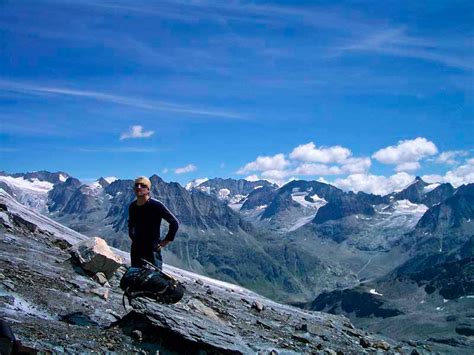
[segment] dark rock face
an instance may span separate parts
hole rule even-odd
[[[287,209],[291,206],[298,207],[298,204],[292,200],[291,195],[295,192],[307,192],[313,194],[315,194],[329,202],[344,195],[343,191],[337,188],[327,184],[315,181],[294,180],[288,183],[277,190],[277,193],[270,205],[266,209],[261,218],[263,219],[272,217]]]
[[[54,185],[53,189],[49,191],[48,196],[49,201],[48,206],[49,211],[52,212],[59,211],[63,209],[74,194],[81,185],[81,183],[77,178],[70,177],[63,183]]]
[[[87,185],[82,185],[73,193],[67,203],[62,210],[63,213],[68,214],[85,215],[100,210],[101,207],[96,195],[95,195]]]
[[[400,275],[399,278],[409,278],[414,281],[420,286],[424,286],[427,293],[430,294],[437,292],[447,300],[453,300],[464,296],[468,296],[474,294],[474,256],[470,256],[459,260],[447,262],[439,263],[434,262],[434,267],[427,266],[420,271],[412,273],[403,273],[403,267],[399,271]],[[436,260],[427,260],[427,264]]]
[[[320,224],[330,220],[336,220],[348,216],[355,214],[361,214],[371,216],[375,214],[375,211],[372,205],[368,203],[363,200],[359,200],[356,195],[352,194],[348,194],[332,201],[320,208],[316,216],[313,221],[313,223]]]
[[[382,308],[385,303],[373,295],[362,291],[358,291],[353,289],[354,290],[343,290],[320,294],[314,301],[310,303],[308,307],[310,310],[323,311],[334,314],[347,313],[354,313],[356,317],[370,317],[372,316],[382,318],[394,317],[404,313],[396,309],[392,309]]]
[[[441,230],[449,228],[459,228],[464,221],[474,219],[474,184],[470,184],[468,185],[463,185],[457,189],[454,195],[439,203],[428,210],[419,221],[416,228],[426,230],[432,233],[436,233],[437,230]]]
[[[109,184],[110,186],[110,183],[102,177],[100,177],[97,181],[100,185],[101,186],[104,188],[108,186]]]
[[[265,186],[254,190],[250,192],[242,206],[240,210],[251,210],[256,208],[260,206],[267,205],[271,203],[277,193],[275,187]]]
[[[417,176],[414,183],[413,183],[403,190],[402,191],[385,196],[391,198],[395,200],[402,200],[406,199],[413,203],[421,204],[425,204],[426,206],[431,207],[443,201],[452,196],[455,190],[452,185],[448,183],[440,184],[436,188],[432,189],[426,187],[430,185]]]

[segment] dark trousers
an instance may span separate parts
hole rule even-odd
[[[132,243],[131,248],[131,266],[136,267],[143,267],[145,263],[142,261],[145,260],[151,263],[161,270],[162,270],[162,266],[163,262],[162,259],[161,250],[153,251],[153,247],[148,245],[143,245],[135,243]]]
[[[154,260],[154,265],[161,270],[162,270],[163,261],[162,258],[161,250],[157,251],[155,251],[153,252]]]

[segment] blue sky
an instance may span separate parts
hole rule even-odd
[[[203,177],[264,178],[281,183],[293,178],[318,179],[331,182],[343,188],[383,193],[398,188],[418,174],[432,181],[449,181],[457,185],[474,181],[473,122],[473,39],[474,8],[470,1],[390,1],[376,2],[324,1],[258,2],[236,1],[41,1],[0,1],[0,169],[11,173],[37,170],[64,171],[85,181],[107,175],[125,178],[156,173],[168,181],[186,182]]]

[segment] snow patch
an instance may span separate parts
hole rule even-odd
[[[24,299],[19,295],[15,293],[11,294],[2,292],[1,291],[0,296],[13,296],[13,304],[5,304],[4,312],[14,314],[18,312],[38,317],[42,319],[52,320],[54,317]]]
[[[288,230],[289,232],[294,231],[305,225],[310,222],[315,218],[316,214],[317,213],[311,213],[313,214],[303,217],[299,218]]]
[[[12,214],[15,214],[35,224],[41,229],[46,230],[54,234],[59,238],[67,241],[72,244],[89,238],[77,232],[54,221],[43,215],[42,215],[23,205],[16,200],[4,190],[0,187],[0,202],[4,203],[8,207],[8,211]]]
[[[432,183],[434,184],[430,184],[424,187],[423,190],[424,193],[427,193],[435,189],[439,186],[440,186],[440,183]]]
[[[48,192],[55,186],[51,183],[46,181],[41,181],[36,178],[29,180],[25,179],[22,177],[15,178],[10,176],[0,176],[0,181],[7,185],[11,191],[12,194],[18,202],[32,208],[37,211],[43,211],[46,207],[48,196]]]
[[[395,202],[394,204],[395,212],[402,213],[424,214],[428,209],[427,205],[421,204],[417,204],[413,203],[408,200],[404,199],[405,200],[400,200]]]
[[[113,176],[109,177],[105,177],[104,180],[106,180],[109,184],[117,180],[118,180],[118,178]]]
[[[228,205],[232,210],[236,211],[240,211],[241,207],[242,207],[243,203],[229,203]]]
[[[15,188],[21,190],[26,190],[32,193],[46,193],[53,188],[53,184],[49,182],[45,181],[41,181],[36,178],[31,180],[27,180],[22,177],[15,178],[10,176],[0,176],[0,180],[7,184],[10,188],[14,189]]]
[[[189,191],[190,190],[209,180],[208,178],[197,178],[199,179],[194,179],[186,184],[185,187],[185,189]]]
[[[377,292],[376,289],[370,289],[370,290],[369,292],[374,295],[383,296],[383,294]]]
[[[67,179],[67,177],[62,174],[59,174],[59,179],[61,182],[65,182]]]
[[[314,209],[318,210],[321,207],[328,203],[325,199],[321,198],[316,194],[309,196],[314,202],[310,202],[304,198],[308,195],[307,194],[306,192],[293,192],[291,195],[292,200],[298,203],[302,206],[306,208]]]
[[[245,195],[239,194],[237,194],[230,198],[229,203],[233,204],[237,204],[238,203],[243,204],[243,203],[247,196]]]
[[[218,197],[221,199],[226,199],[228,198],[230,194],[230,190],[226,188],[221,188],[223,189],[220,189],[218,193]]]
[[[86,185],[91,189],[102,189],[102,185],[97,181],[93,182]]]

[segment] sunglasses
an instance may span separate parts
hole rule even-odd
[[[134,184],[134,187],[137,188],[148,188],[148,186],[144,184],[138,183]]]

